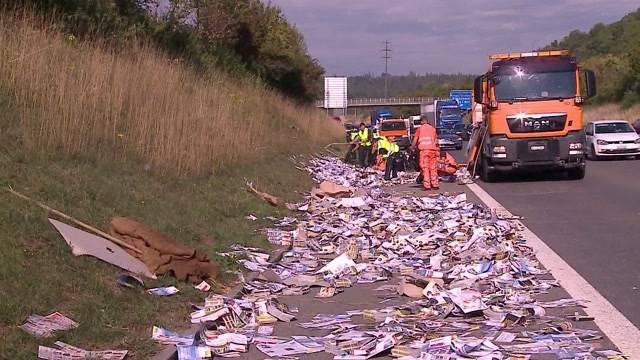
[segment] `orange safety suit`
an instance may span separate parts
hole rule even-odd
[[[375,166],[376,170],[385,171],[386,165],[386,159],[381,155],[377,155],[376,158],[376,162]]]
[[[439,187],[437,168],[439,150],[438,149],[436,129],[428,124],[422,124],[417,130],[414,136],[413,145],[415,147],[419,150],[419,160],[423,178],[423,185],[426,190]]]
[[[457,171],[457,163],[454,157],[450,153],[446,152],[444,157],[439,157],[438,162],[437,169],[439,176],[454,175]]]

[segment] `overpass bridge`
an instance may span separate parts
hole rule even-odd
[[[347,99],[347,108],[367,107],[382,106],[390,107],[395,106],[413,106],[411,105],[419,106],[423,104],[433,103],[434,99],[427,97],[395,97],[391,98],[369,98]],[[319,100],[314,104],[319,108],[326,108],[324,100]]]

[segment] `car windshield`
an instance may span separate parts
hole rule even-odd
[[[451,134],[451,130],[447,128],[437,128],[436,130],[438,135],[442,135]]]
[[[455,130],[462,130],[466,129],[466,125],[464,124],[456,124],[454,127]]]
[[[624,122],[618,122],[614,123],[605,123],[595,124],[595,133],[599,134],[622,133],[635,133],[635,131],[628,123]]]

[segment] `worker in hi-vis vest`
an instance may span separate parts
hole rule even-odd
[[[366,167],[370,165],[372,153],[371,133],[370,129],[364,123],[360,123],[359,130],[357,134],[359,142],[358,153],[358,160],[361,167]]]
[[[349,147],[346,154],[345,153],[344,162],[347,163],[351,163],[353,159],[357,158],[356,157],[356,153],[358,145],[358,134],[356,130],[352,130],[347,136],[348,136],[349,143]]]
[[[417,149],[419,153],[419,164],[421,169],[423,180],[423,185],[426,190],[438,189],[439,187],[437,168],[439,150],[437,142],[437,133],[435,128],[428,124],[428,118],[425,116],[421,116],[421,126],[417,129],[413,140],[412,147],[414,151]]]
[[[398,145],[394,142],[390,141],[384,136],[380,136],[377,141],[378,153],[382,158],[384,162],[384,170],[385,172],[384,179],[387,180],[397,177],[397,157],[399,154],[400,149]]]

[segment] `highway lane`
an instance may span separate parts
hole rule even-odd
[[[640,160],[588,161],[586,178],[580,181],[572,181],[557,173],[509,175],[495,183],[476,182],[487,192],[511,212],[525,217],[524,223],[635,325],[640,328],[640,240]],[[456,158],[462,158],[461,152],[456,152]]]

